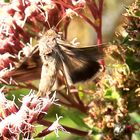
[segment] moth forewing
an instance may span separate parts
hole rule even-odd
[[[103,58],[103,52],[100,48],[99,46],[104,46],[102,45],[95,45],[88,47],[84,46],[86,47],[79,47],[81,46],[76,47],[73,45],[67,42],[65,45],[64,42],[65,41],[58,39],[58,43],[61,49],[61,50],[65,51],[65,53],[71,56],[74,55],[72,56],[76,55],[78,57],[82,57],[96,61],[98,61],[98,60]]]
[[[38,45],[34,46],[30,52],[29,54],[28,52],[28,56],[25,56],[25,55],[21,57],[16,59],[14,64],[14,68],[11,72],[11,74],[12,78],[16,80],[16,82],[24,82],[29,81],[36,80],[40,78],[41,67],[42,65],[40,63],[40,58],[38,54],[38,46],[36,46]]]
[[[68,68],[65,63],[66,62],[62,61],[62,69],[66,82],[67,86],[71,86],[73,83],[71,77],[70,77]]]

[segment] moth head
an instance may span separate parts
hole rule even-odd
[[[54,29],[49,29],[46,33],[46,35],[52,37],[56,37],[57,35],[57,34]]]

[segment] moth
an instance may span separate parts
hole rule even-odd
[[[56,80],[57,76],[59,70],[61,70],[65,78],[67,84],[70,85],[78,82],[87,80],[91,78],[92,77],[94,77],[101,67],[98,61],[100,59],[104,56],[103,55],[102,51],[98,49],[100,48],[98,46],[82,48],[76,48],[73,44],[68,42],[64,39],[63,39],[62,35],[58,34],[53,28],[50,28],[43,36],[39,41],[38,45],[39,53],[40,56],[42,61],[42,66],[41,75],[38,94],[40,96],[44,96],[50,91],[54,84]]]
[[[39,40],[37,44],[29,54],[29,56],[22,59],[20,61],[16,66],[16,70],[12,77],[17,81],[22,81],[22,82],[30,80],[39,79],[40,77],[39,89],[37,95],[40,96],[44,96],[48,95],[52,88],[53,87],[58,75],[59,71],[61,71],[62,72],[65,79],[65,82],[68,86],[78,82],[85,81],[95,76],[98,71],[99,71],[101,67],[99,63],[99,60],[103,57],[103,53],[99,48],[98,46],[87,47],[83,48],[75,47],[75,45],[71,43],[70,43],[64,39],[63,38],[62,34],[57,33],[53,28],[50,28]]]

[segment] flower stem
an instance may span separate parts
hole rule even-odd
[[[65,126],[62,125],[63,128],[67,131],[74,134],[81,136],[87,136],[88,134],[88,132],[80,130],[73,128],[72,128]],[[37,124],[38,123],[42,125],[47,126],[48,126],[48,127],[52,125],[52,122],[48,121],[41,119],[43,120],[38,120]],[[45,135],[44,134],[44,136],[45,136]]]

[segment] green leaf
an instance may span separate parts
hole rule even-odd
[[[132,134],[132,140],[140,140],[140,132],[136,132]]]
[[[115,87],[111,87],[113,88],[108,88],[105,92],[104,97],[107,99],[119,99],[120,98],[120,94],[116,91]]]
[[[136,72],[140,70],[140,62],[136,61],[134,57],[133,59],[133,56],[127,56],[126,61],[126,62],[129,67],[131,71],[136,71]]]
[[[66,112],[69,118],[80,128],[88,128],[88,127],[84,122],[83,120],[84,116],[82,113],[76,110],[77,111],[70,109],[72,110],[69,110]]]
[[[92,132],[93,135],[97,135],[101,133],[101,129],[97,127],[93,127]]]
[[[9,3],[11,1],[9,0],[5,0],[3,1]]]
[[[84,95],[84,93],[80,91],[84,90],[83,89],[83,86],[79,86],[78,89],[79,91],[79,95],[81,99]]]
[[[83,128],[88,128],[88,127],[83,121],[83,117],[84,119],[85,115],[79,111],[73,109],[67,108],[63,106],[59,107],[58,106],[54,106],[50,109],[49,110],[49,111],[47,115],[46,114],[46,119],[52,121],[56,120],[56,113],[59,116],[63,116],[63,119],[59,120],[61,121],[61,124],[71,127],[79,129],[81,128],[85,129]]]
[[[19,104],[19,99],[23,99],[21,98],[29,93],[29,89],[19,89],[17,90],[11,90],[11,91],[7,93],[9,94],[5,97],[8,98],[6,99],[13,100],[13,95],[15,98],[15,103],[18,104]]]
[[[128,44],[129,40],[129,36],[128,35],[123,39],[122,44]]]
[[[131,118],[131,121],[138,123],[140,123],[140,115],[138,113],[134,112],[129,114]]]

